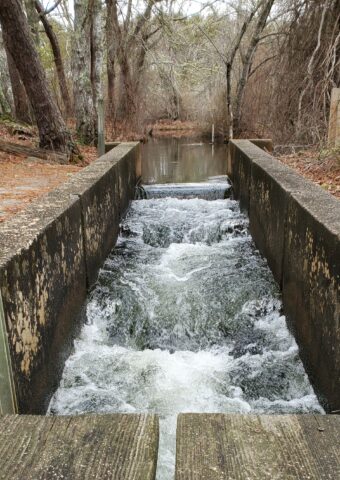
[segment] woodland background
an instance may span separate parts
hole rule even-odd
[[[224,140],[234,137],[271,137],[276,144],[316,145],[326,142],[331,89],[340,85],[340,0],[233,0],[193,3],[188,1],[154,0],[43,0],[0,0],[1,41],[0,46],[0,113],[3,119],[9,116],[20,122],[37,125],[41,147],[78,155],[76,141],[86,145],[97,144],[97,101],[104,100],[107,123],[110,129],[110,139],[143,136],[157,120],[193,122],[208,132],[214,123],[216,131]]]

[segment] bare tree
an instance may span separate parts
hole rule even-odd
[[[89,11],[91,26],[91,78],[93,102],[96,111],[97,111],[98,99],[102,98],[103,93],[102,82],[102,75],[104,36],[104,22],[102,5],[101,0],[90,0]]]
[[[74,103],[76,119],[76,127],[79,138],[84,144],[95,144],[97,132],[96,119],[91,80],[91,17],[89,13],[89,0],[74,0],[74,26],[73,45],[72,62],[73,84]]]
[[[72,113],[72,104],[67,84],[64,65],[62,57],[58,39],[54,31],[52,26],[47,17],[47,13],[46,13],[40,0],[35,0],[35,7],[50,43],[53,54],[59,85],[62,100],[64,104],[65,108],[66,116],[70,117]]]
[[[112,21],[114,38],[116,43],[115,48],[117,61],[119,65],[122,81],[123,91],[121,108],[123,117],[129,121],[135,120],[138,108],[138,93],[144,65],[146,53],[149,47],[149,40],[161,29],[160,25],[151,25],[151,19],[153,8],[160,0],[147,0],[144,11],[133,18],[132,5],[132,0],[129,0],[126,13],[122,22],[119,15],[117,0],[108,0],[110,9],[110,20]]]
[[[115,0],[106,0],[106,34],[107,56],[107,83],[108,111],[109,116],[114,124],[115,118],[115,89],[116,77],[115,72],[116,56],[115,35],[114,24],[116,16],[116,11]]]
[[[14,116],[17,121],[25,123],[32,123],[30,112],[29,103],[26,93],[25,88],[21,80],[20,75],[18,71],[15,63],[9,49],[7,45],[8,41],[6,34],[4,30],[3,35],[4,46],[6,53],[8,69],[10,78],[13,98],[14,106]]]
[[[340,0],[287,0],[278,4],[275,13],[270,20],[270,31],[263,36],[258,48],[245,92],[245,99],[243,103],[243,116],[242,125],[251,130],[261,132],[266,136],[271,135],[277,143],[287,143],[312,144],[326,141],[330,102],[330,96],[332,88],[340,85]]]
[[[46,78],[31,36],[28,23],[21,4],[20,0],[2,0],[0,3],[0,20],[2,28],[7,40],[6,43],[9,51],[14,61],[32,106],[39,131],[40,141],[40,147],[51,149],[65,153],[70,157],[77,151],[70,134],[55,103],[52,98],[48,88]]]
[[[235,105],[235,111],[234,128],[237,133],[240,133],[240,127],[242,103],[243,99],[245,86],[248,79],[253,58],[261,38],[260,37],[265,27],[271,10],[275,0],[267,0],[262,3],[262,8],[257,19],[247,48],[245,53],[242,57],[242,62],[243,66],[241,75],[238,81]]]

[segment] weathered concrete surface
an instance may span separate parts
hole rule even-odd
[[[17,405],[14,382],[13,377],[12,366],[7,338],[7,331],[1,293],[0,296],[0,383],[1,387],[0,408],[0,416],[5,412],[14,413],[18,410]]]
[[[240,150],[236,148],[234,141],[229,143],[227,162],[227,173],[234,183],[233,188],[240,202],[241,209],[248,210],[249,204],[250,174],[250,161],[247,162],[245,157]],[[249,145],[249,142],[263,150],[271,153],[273,150],[273,142],[269,139],[251,139],[249,140],[238,140],[237,143],[244,146]]]
[[[4,480],[110,480],[154,480],[157,462],[158,440],[158,418],[152,415],[91,415],[71,417],[7,416],[0,418],[0,478]]]
[[[340,410],[340,202],[318,188],[311,189],[306,185],[304,189],[292,193],[287,206],[283,271],[283,299],[285,311],[292,325],[296,339],[301,348],[301,356],[316,386],[331,410]]]
[[[119,145],[120,145],[120,142],[106,142],[105,145],[105,153],[107,153],[114,148]]]
[[[242,152],[241,148],[237,148],[235,142],[229,142],[229,154],[227,172],[228,176],[232,179],[234,195],[240,202],[240,209],[248,211],[249,207],[250,197],[251,164],[250,159]],[[248,145],[253,145],[248,141],[244,140],[240,140],[241,144]]]
[[[304,415],[288,415],[276,416],[205,414],[180,414],[177,421],[176,480],[322,480],[340,479],[340,416]]]
[[[125,215],[128,208],[130,202],[134,197],[135,186],[137,181],[136,172],[136,167],[139,162],[140,152],[141,151],[134,146],[139,145],[139,144],[131,142],[130,143],[123,144],[131,148],[135,147],[136,149],[124,158],[124,162],[119,162],[118,166],[119,182],[120,208],[120,212],[121,216]],[[122,148],[120,144],[119,146],[114,148],[113,152],[118,151]]]
[[[282,288],[284,309],[288,322],[296,337],[303,361],[320,398],[329,410],[340,410],[340,214],[340,203],[332,196],[288,167],[282,164],[247,140],[231,141],[231,160],[229,173],[233,180],[235,197],[240,199],[250,218],[250,229],[256,245],[266,258],[275,278]]]
[[[137,143],[120,145],[74,176],[62,186],[31,204],[28,208],[0,226],[0,282],[16,395],[20,413],[40,413],[44,411],[49,400],[47,393],[57,386],[75,325],[75,318],[81,311],[89,286],[95,281],[99,268],[116,241],[119,222],[133,196],[135,181],[135,164],[138,153]]]
[[[59,361],[55,355],[64,338],[68,338],[72,323],[86,297],[86,278],[81,219],[81,208],[79,199],[75,196],[64,197],[53,191],[37,202],[31,204],[29,208],[15,216],[12,220],[1,225],[0,232],[0,283],[15,385],[20,412],[28,412],[43,408],[41,388],[51,387],[49,380],[51,372],[58,369]]]
[[[263,150],[269,152],[267,153],[272,153],[273,151],[273,143],[272,139],[249,139],[249,141]]]
[[[100,158],[78,174],[72,176],[59,190],[69,194],[77,195],[80,199],[82,210],[82,217],[84,228],[84,233],[86,268],[89,287],[95,282],[99,269],[116,242],[119,228],[119,222],[125,213],[134,194],[136,182],[136,165],[139,154],[139,143],[121,143]]]

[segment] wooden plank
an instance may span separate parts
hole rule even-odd
[[[313,415],[314,423],[312,420],[310,415],[306,416],[302,415],[297,418],[303,432],[310,451],[318,465],[318,470],[325,476],[319,478],[340,479],[340,415]]]
[[[178,416],[177,429],[176,468],[176,480],[310,480],[328,480],[340,478],[340,417],[333,416],[297,415],[262,415],[182,414]]]
[[[51,162],[64,164],[68,163],[67,156],[48,150],[30,147],[24,145],[7,142],[0,140],[0,150],[10,154],[17,155],[15,156],[33,157],[45,160],[51,161]]]
[[[2,417],[0,421],[0,478],[4,480],[100,480],[155,480],[158,446],[158,418],[153,415],[113,415],[87,415],[63,417],[23,416],[14,415]]]

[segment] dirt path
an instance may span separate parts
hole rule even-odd
[[[0,151],[0,223],[4,221],[26,207],[29,203],[65,182],[69,177],[80,170],[87,165],[97,157],[96,149],[93,147],[80,147],[82,153],[84,158],[82,165],[68,165],[50,164],[43,160],[19,157],[5,153]],[[0,125],[0,136],[5,141],[31,146],[37,143],[37,138],[25,138],[25,134],[17,135],[13,135],[9,133],[8,126]]]
[[[24,208],[35,199],[55,188],[62,183],[66,181],[68,177],[81,169],[82,167],[67,165],[56,165],[44,164],[44,161],[38,162],[25,159],[19,159],[15,157],[9,158],[8,155],[0,153],[0,223]]]

